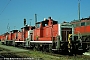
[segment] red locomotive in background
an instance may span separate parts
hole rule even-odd
[[[49,17],[48,19],[44,19],[43,21],[39,22],[36,23],[37,26],[31,26],[25,25],[25,27],[23,27],[22,26],[21,31],[17,30],[12,30],[9,34],[8,32],[4,34],[0,35],[0,39],[2,43],[3,44],[16,46],[20,46],[33,48],[38,50],[47,51],[58,51],[58,52],[62,51],[72,53],[76,53],[73,51],[80,51],[78,50],[82,51],[81,50],[83,51],[83,47],[84,47],[84,51],[87,47],[87,46],[82,45],[82,43],[80,39],[76,37],[78,36],[74,35],[77,34],[76,30],[77,31],[81,32],[77,29],[79,28],[77,26],[74,31],[74,27],[72,23],[64,22],[60,24],[58,24],[58,22],[50,18],[52,17]],[[75,34],[74,33],[75,31]]]
[[[85,40],[90,41],[90,17],[88,18],[83,18],[80,20],[76,20],[75,22],[75,20],[71,22],[74,26],[74,31],[75,35],[77,35],[83,39],[83,41],[87,41]]]

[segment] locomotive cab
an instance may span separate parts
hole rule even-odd
[[[56,49],[54,48],[51,50],[63,51],[67,51],[71,49],[72,40],[73,42],[74,40],[74,29],[73,25],[67,22],[63,22],[65,23],[58,24],[58,33],[56,45]]]
[[[80,41],[82,40],[78,40],[78,37],[80,36],[75,36],[74,33],[74,29],[73,24],[68,23],[64,22],[64,23],[59,24],[58,28],[59,26],[59,31],[58,29],[59,32],[57,38],[57,40],[56,49],[52,49],[55,50],[56,50],[60,52],[61,51],[67,53],[67,52],[71,54],[75,54],[79,52],[78,51],[82,53],[82,50],[84,49],[81,48],[82,44]]]

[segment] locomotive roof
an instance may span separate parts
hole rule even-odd
[[[18,30],[12,30],[13,33],[18,32]]]
[[[68,22],[65,22],[61,23],[61,25],[72,25],[72,24]]]
[[[23,27],[20,29],[31,27],[32,28],[36,26],[27,26],[27,25]]]
[[[6,35],[10,33],[7,32],[1,35]]]
[[[39,24],[43,22],[45,22],[43,23],[50,21],[46,19],[45,21],[38,22],[35,24]]]
[[[71,21],[71,23],[76,22],[81,22],[83,20],[90,20],[90,16],[87,18],[83,18],[79,20],[75,20]]]
[[[90,20],[90,16],[89,18],[83,18],[80,20]]]
[[[44,23],[50,22],[49,21],[47,18],[46,20],[39,22],[35,23],[37,24]],[[52,19],[50,19],[54,22],[58,22],[56,21]]]

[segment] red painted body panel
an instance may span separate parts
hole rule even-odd
[[[51,24],[50,26],[42,27],[42,28],[38,28],[34,30],[34,40],[37,41],[37,37],[38,37],[38,41],[51,41],[52,40],[52,36],[53,36],[53,38],[55,40],[56,37],[58,33],[58,24],[56,24],[52,26]],[[53,28],[52,28],[53,27]]]
[[[24,39],[25,41],[27,37],[28,39],[28,30],[26,30],[24,35]]]
[[[3,35],[0,35],[0,40],[3,40]]]
[[[25,40],[28,36],[28,30],[23,29],[22,34],[22,41],[26,41]]]
[[[11,34],[12,33],[8,34],[8,36],[7,40],[13,40],[11,38]]]
[[[16,38],[16,33],[12,33],[12,40],[15,40]]]
[[[5,41],[8,37],[8,33],[6,33],[2,35],[2,40]]]
[[[31,30],[35,29],[35,27],[27,26],[20,29],[22,29],[22,30],[20,34],[21,39],[20,37],[21,40],[19,41],[25,41],[28,37],[29,34],[28,33],[29,30]]]
[[[74,29],[74,33],[77,34],[81,32],[80,29],[82,27],[77,27]]]
[[[74,30],[75,35],[76,34],[80,33],[81,34],[85,34],[90,33],[90,26],[88,25],[89,26],[84,26],[76,27]]]
[[[2,37],[0,34],[0,41]]]
[[[1,41],[5,41],[6,40],[6,36],[9,34],[2,34],[4,35],[0,35],[2,36]]]
[[[90,26],[86,26],[85,28],[85,32],[88,33],[90,33]]]
[[[17,32],[16,35],[16,41],[21,41],[22,39],[22,35],[21,37],[22,33],[23,32]]]
[[[81,26],[80,28],[80,32],[81,34],[85,33],[85,26]]]
[[[18,32],[18,40],[20,41],[24,40],[22,38],[22,32]]]

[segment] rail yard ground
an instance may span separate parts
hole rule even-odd
[[[60,55],[56,54],[48,53],[38,51],[34,51],[32,50],[19,48],[11,46],[7,46],[3,45],[0,44],[0,58],[2,58],[9,60],[10,59],[14,59],[19,60],[17,59],[21,60],[19,59],[26,60],[90,60],[90,56],[84,55],[78,55],[74,56],[62,55],[58,54]],[[2,59],[0,59],[0,60],[1,60]]]

